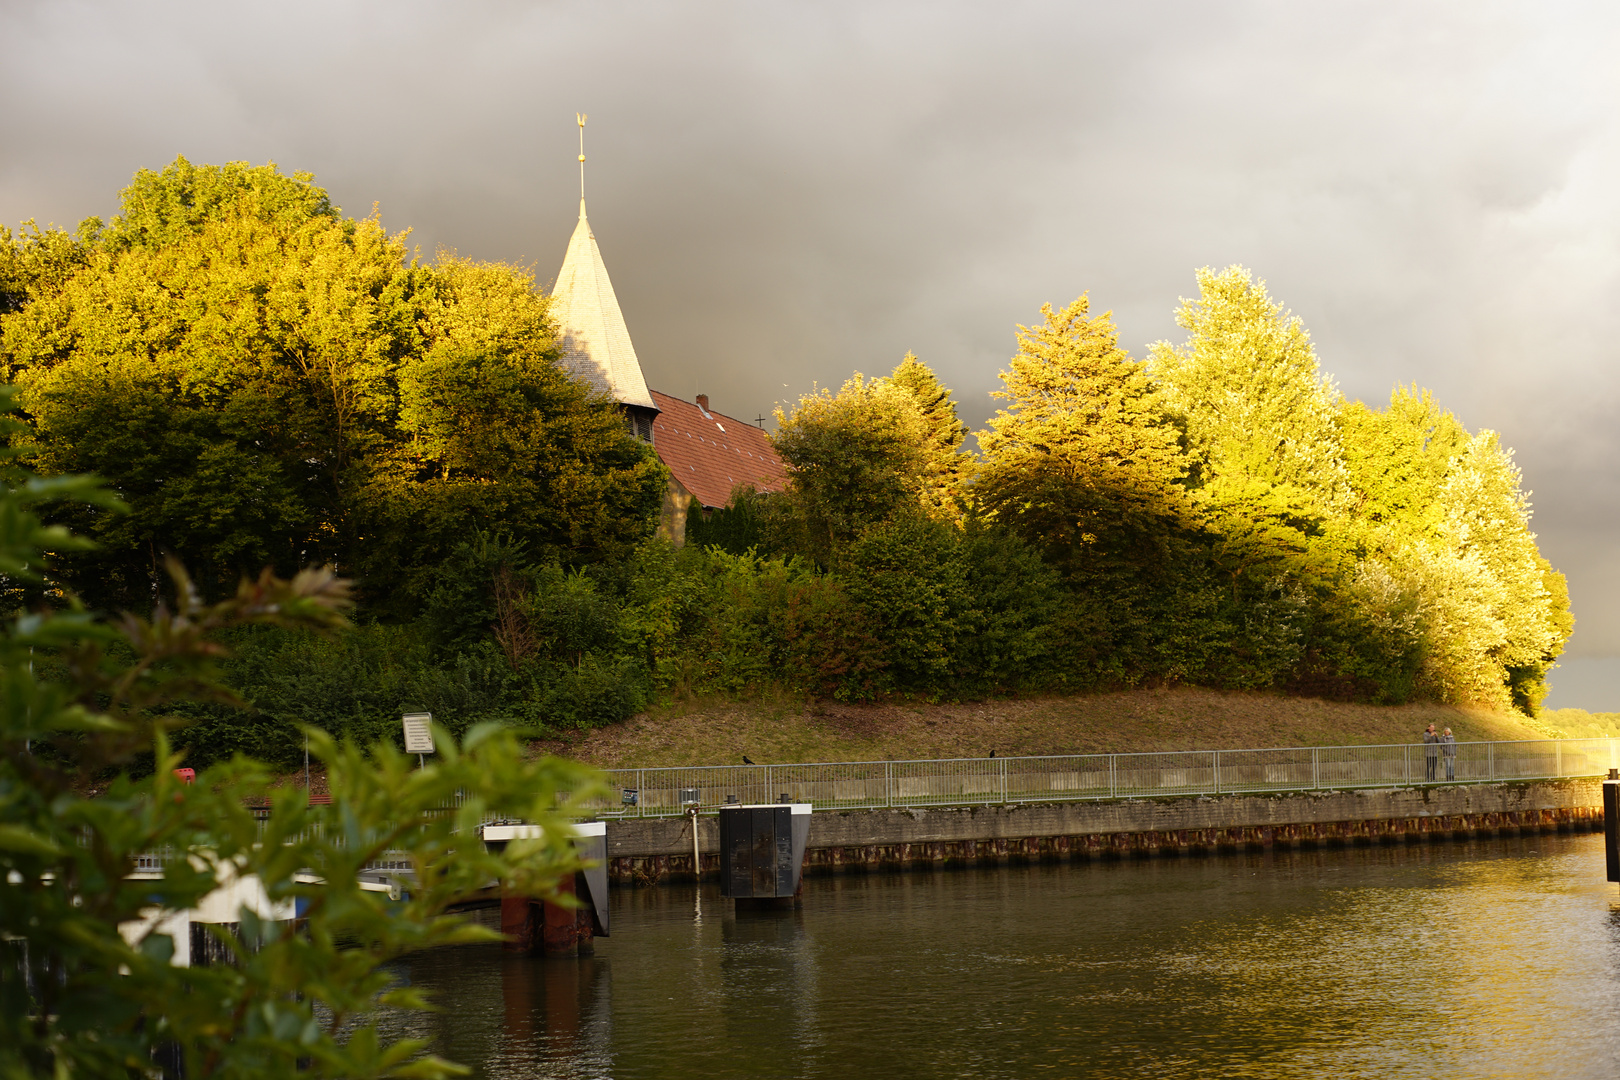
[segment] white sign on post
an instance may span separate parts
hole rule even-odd
[[[405,713],[402,719],[406,752],[419,754],[434,753],[435,749],[431,729],[432,713]]]

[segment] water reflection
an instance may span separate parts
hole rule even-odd
[[[526,960],[485,948],[444,950],[412,960],[410,976],[446,1008],[423,1027],[441,1053],[493,1077],[731,1078],[760,1077],[1303,1076],[1609,1076],[1620,1064],[1614,1021],[1620,1004],[1620,893],[1604,881],[1600,837],[1549,838],[1086,865],[808,879],[801,910],[736,916],[706,889],[699,921],[689,888],[614,892],[614,932],[593,960]]]
[[[412,958],[408,963],[410,981],[429,992],[440,1011],[424,1017],[394,1018],[388,1034],[431,1038],[436,1053],[475,1068],[479,1076],[494,1078],[543,1078],[547,1080],[581,1080],[614,1076],[611,1065],[613,1016],[611,960],[603,957],[561,959],[513,956],[492,945],[436,950]]]
[[[501,954],[499,963],[503,1008],[500,1054],[484,1066],[487,1076],[608,1076],[612,1017],[611,970],[606,958],[544,959]],[[545,1067],[564,1063],[571,1068]]]
[[[746,911],[727,915],[722,924],[722,949],[719,970],[722,981],[721,1010],[726,1026],[727,1053],[743,1060],[785,1064],[802,1061],[807,1052],[813,1054],[819,1042],[817,960],[804,924],[803,909],[780,911]]]

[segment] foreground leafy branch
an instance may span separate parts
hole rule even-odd
[[[490,940],[496,935],[447,910],[499,883],[542,897],[579,866],[567,837],[582,802],[600,793],[599,781],[580,766],[552,759],[529,761],[511,730],[487,724],[470,730],[459,746],[441,729],[438,757],[424,769],[388,744],[364,748],[309,730],[311,755],[326,766],[333,804],[311,808],[302,789],[275,788],[265,767],[244,757],[202,772],[188,785],[172,773],[183,761],[171,748],[169,705],[232,697],[217,681],[220,630],[256,623],[329,631],[342,625],[348,585],[327,571],[306,571],[287,581],[266,573],[218,603],[204,603],[179,565],[170,566],[175,598],[148,617],[98,618],[71,603],[17,614],[0,632],[0,1077],[149,1075],[160,1054],[180,1054],[191,1076],[438,1077],[465,1073],[410,1039],[386,1044],[375,1028],[378,1007],[424,1009],[419,990],[391,986],[385,962],[426,947]],[[88,479],[30,479],[13,465],[0,491],[0,571],[15,588],[47,594],[46,555],[84,545],[40,516],[48,504],[72,501],[116,513],[118,502]],[[175,931],[164,916],[192,908],[220,886],[250,875],[258,880],[271,907],[240,909],[238,929],[212,928],[233,962],[211,966],[175,967]],[[487,815],[524,819],[542,825],[541,838],[486,852],[477,826]],[[358,882],[361,870],[384,855],[409,861],[415,876],[403,890],[369,891]],[[161,854],[161,873],[136,873],[140,855]],[[300,914],[296,923],[265,917],[290,906]]]

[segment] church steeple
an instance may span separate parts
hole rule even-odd
[[[552,312],[561,332],[562,363],[568,370],[605,392],[636,414],[644,409],[656,414],[657,408],[647,388],[624,318],[587,216],[583,190],[583,146],[581,134],[581,188],[580,215],[552,293]],[[650,440],[651,430],[649,415],[644,437]],[[582,135],[586,117],[578,116]]]

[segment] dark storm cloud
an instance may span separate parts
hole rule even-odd
[[[853,370],[885,371],[912,348],[956,386],[971,421],[983,420],[1016,323],[1089,289],[1096,307],[1113,309],[1132,351],[1177,333],[1170,314],[1197,266],[1244,262],[1312,329],[1324,365],[1349,395],[1382,402],[1397,381],[1427,385],[1471,427],[1498,428],[1525,468],[1544,550],[1571,578],[1580,625],[1573,651],[1620,655],[1620,566],[1615,293],[1620,277],[1617,15],[1608,5],[1488,4],[433,4],[121,5],[12,3],[0,15],[7,60],[0,74],[0,222],[105,215],[135,167],[159,167],[179,152],[201,162],[243,159],[311,170],[351,214],[380,203],[384,221],[424,246],[531,265],[544,283],[557,268],[575,215],[574,111],[587,111],[590,213],[652,386],[684,396],[707,390],[721,409],[746,417]]]

